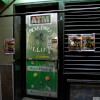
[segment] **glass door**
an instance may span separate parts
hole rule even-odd
[[[26,17],[26,93],[27,95],[40,96],[51,97],[55,98],[57,97],[58,79],[57,61],[58,59],[58,28],[57,13],[44,13],[46,14],[42,14],[28,15]]]

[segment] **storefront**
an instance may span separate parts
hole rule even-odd
[[[99,79],[100,73],[100,35],[99,31],[100,21],[100,0],[94,0],[90,1],[82,0],[79,1],[75,0],[59,0],[52,1],[20,2],[16,1],[13,5],[13,14],[3,15],[0,16],[2,18],[6,18],[13,17],[13,33],[12,38],[14,39],[9,39],[10,45],[13,45],[13,40],[15,40],[15,48],[14,52],[11,48],[10,54],[8,48],[5,52],[13,56],[12,62],[14,74],[14,100],[21,100],[25,97],[42,100],[78,100],[83,99],[81,100],[91,99],[96,100],[94,99],[100,100],[100,77]],[[5,40],[5,43],[9,40]]]

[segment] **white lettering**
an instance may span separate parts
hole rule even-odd
[[[32,17],[32,23],[37,23],[37,21],[35,17]]]
[[[39,48],[33,47],[33,52],[47,52],[48,51],[45,47],[43,48]],[[32,47],[31,46],[31,48],[32,48]]]
[[[42,16],[42,23],[50,23],[50,16]]]
[[[37,23],[41,23],[41,16],[37,16]]]
[[[30,35],[31,35],[32,32],[40,30],[42,31],[43,30],[47,31],[50,35],[51,34],[53,33],[51,29],[49,27],[45,26],[35,26],[35,27],[28,29],[30,30],[26,33]]]

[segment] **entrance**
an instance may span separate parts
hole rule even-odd
[[[41,13],[43,14],[39,14],[23,15],[14,17],[14,35],[16,44],[15,49],[15,57],[14,55],[15,63],[15,100],[20,100],[25,97],[28,97],[43,100],[56,100],[59,98],[58,95],[59,79],[58,81],[59,72],[58,68],[60,59],[59,54],[59,41],[58,18],[59,14],[57,13]],[[15,5],[15,13],[26,13],[31,12],[42,11],[57,10],[58,8],[58,3],[56,2],[54,3],[42,3],[38,4],[20,5]],[[61,84],[60,88],[62,86]]]

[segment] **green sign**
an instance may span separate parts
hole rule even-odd
[[[28,95],[34,95],[41,96],[52,97],[56,98],[57,96],[57,78],[58,80],[57,75],[56,62],[46,61],[27,61],[26,64],[27,62],[26,73],[26,83],[27,87],[26,85],[27,90],[26,90]]]
[[[57,14],[55,13],[51,14],[47,14],[27,15],[26,18],[26,58],[41,59],[57,59],[58,51],[57,53],[58,49],[58,38],[57,33],[58,35],[57,22]]]
[[[4,2],[7,6],[8,4],[8,2],[6,0],[2,0],[2,2]]]
[[[15,0],[0,0],[3,2],[7,5],[8,5],[13,1]]]

